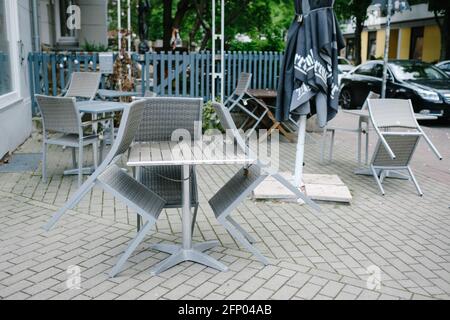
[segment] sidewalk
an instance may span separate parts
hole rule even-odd
[[[168,210],[163,212],[155,234],[138,249],[118,278],[109,280],[106,273],[113,266],[127,243],[135,235],[136,215],[97,188],[49,234],[40,228],[77,187],[76,177],[61,177],[61,172],[71,164],[70,151],[50,147],[49,184],[42,184],[40,168],[37,172],[0,174],[0,299],[7,299],[427,299],[450,299],[450,205],[448,161],[439,163],[425,154],[427,148],[422,144],[414,164],[417,177],[425,193],[424,198],[417,197],[413,184],[406,181],[390,180],[385,183],[387,196],[381,197],[373,178],[356,176],[352,173],[356,166],[356,135],[338,133],[333,164],[323,166],[319,164],[320,137],[314,134],[308,141],[305,172],[310,173],[338,174],[349,187],[354,197],[353,205],[321,204],[323,212],[317,213],[302,205],[246,201],[233,216],[258,240],[257,245],[274,265],[263,267],[238,245],[216,221],[207,201],[237,170],[233,167],[209,167],[199,169],[200,210],[195,236],[197,240],[219,240],[221,245],[210,254],[230,267],[230,272],[222,273],[194,264],[184,263],[156,277],[149,276],[149,268],[167,256],[148,249],[151,243],[181,241],[181,220],[179,210]],[[449,155],[448,138],[450,128],[427,128],[445,157]],[[67,290],[68,267],[75,265],[81,268],[82,290]],[[292,169],[295,155],[295,144],[282,143],[283,170]],[[381,290],[369,290],[367,282],[372,265],[381,269]],[[33,138],[17,152],[38,154],[41,144]],[[356,127],[357,120],[341,114],[337,122]]]

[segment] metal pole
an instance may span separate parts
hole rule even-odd
[[[39,23],[38,16],[38,7],[37,0],[32,0],[32,6],[33,26],[33,37],[34,41],[33,43],[35,52],[41,52],[40,39]]]
[[[221,83],[221,88],[220,101],[223,105],[224,100],[225,88],[225,78],[224,80],[225,72],[225,0],[222,0],[221,5],[221,75],[220,79]]]
[[[389,52],[390,40],[391,15],[393,7],[392,0],[388,0],[387,15],[386,37],[385,42],[384,62],[382,88],[381,95],[383,99],[386,98],[387,77],[388,73]]]
[[[131,0],[128,0],[127,16],[128,20],[127,23],[128,41],[128,54],[130,59],[131,59],[132,47],[131,49],[132,41],[131,19]],[[131,81],[132,69],[131,71],[131,66],[129,66],[128,73]]]
[[[131,56],[132,49],[131,46],[132,42],[131,27],[131,0],[128,0],[128,4],[127,15],[128,19],[127,23],[128,35],[128,51],[130,58]]]
[[[295,185],[298,189],[303,187],[303,178],[304,156],[305,144],[306,136],[306,132],[307,116],[301,116],[299,123],[298,136],[298,140],[296,152],[295,172],[294,181]]]
[[[216,0],[212,0],[212,100],[215,101],[216,95],[216,89],[215,85],[216,75],[216,63],[215,59],[216,43],[215,45],[216,37]]]
[[[121,23],[121,0],[117,0],[117,4],[118,8],[117,7],[118,23],[118,47],[119,53],[121,50],[121,42],[122,38],[121,31],[122,26]]]

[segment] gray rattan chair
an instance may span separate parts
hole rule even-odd
[[[236,108],[240,109],[248,118],[241,124],[240,129],[244,129],[250,121],[254,121],[253,125],[250,129],[247,135],[249,137],[257,128],[269,111],[268,107],[258,99],[257,99],[249,93],[250,83],[251,85],[252,74],[246,73],[241,73],[238,82],[237,88],[224,103],[224,104],[229,110],[231,112]],[[248,101],[252,101],[252,106],[249,105]],[[260,112],[256,111],[260,110]]]
[[[142,121],[136,134],[135,142],[153,142],[172,141],[172,135],[178,130],[183,130],[190,135],[191,140],[197,140],[201,138],[202,108],[203,103],[202,99],[192,98],[178,98],[159,97],[155,98],[144,98],[147,102]],[[145,185],[166,200],[166,208],[182,208],[182,184],[180,180],[182,168],[181,166],[162,166],[158,167],[136,168],[136,179]],[[194,217],[196,217],[199,207],[197,180],[195,168],[192,168],[191,183],[191,205],[194,210]],[[138,229],[140,226],[140,220],[138,217]]]
[[[329,159],[330,163],[333,159],[333,154],[335,142],[335,136],[337,131],[353,132],[358,134],[358,163],[361,163],[362,139],[362,135],[365,134],[366,139],[365,140],[366,157],[365,162],[367,166],[369,161],[368,157],[368,153],[370,133],[369,123],[367,122],[366,118],[360,117],[359,121],[360,121],[359,127],[355,129],[342,128],[330,126],[325,127],[322,139],[321,162],[325,164],[325,152],[327,141],[328,133],[332,134],[331,135],[330,145],[329,152]],[[368,99],[379,99],[380,95],[373,92],[370,92],[361,110],[368,110]],[[366,126],[365,130],[362,125],[364,122]]]
[[[155,224],[161,212],[165,205],[165,201],[156,194],[140,183],[128,175],[121,169],[116,164],[128,150],[133,140],[140,123],[146,102],[144,99],[133,103],[125,108],[119,129],[118,136],[113,145],[111,150],[101,165],[93,174],[82,186],[52,218],[45,227],[48,232],[66,212],[76,206],[86,194],[90,192],[96,184],[137,212],[146,222],[144,226],[138,233],[129,245],[127,249],[110,273],[111,278],[115,276],[121,271],[123,266],[134,251]]]
[[[255,241],[230,215],[255,189],[259,185],[269,176],[273,177],[296,195],[300,199],[304,200],[308,204],[320,212],[320,208],[304,194],[279,174],[273,174],[268,172],[260,161],[258,161],[249,167],[244,167],[222,188],[217,192],[209,202],[217,219],[233,237],[258,258],[259,261],[265,265],[269,264],[268,260],[261,254],[259,250],[252,245]],[[234,122],[228,109],[219,103],[213,103],[213,106],[220,120],[222,127],[230,132],[233,136],[239,148],[245,152],[251,159],[256,158],[253,152],[246,144],[245,140],[240,134]]]
[[[72,148],[72,158],[74,168],[78,168],[78,184],[81,185],[84,171],[83,167],[84,157],[84,147],[91,145],[93,146],[94,167],[98,168],[98,154],[99,140],[98,136],[94,134],[85,136],[83,132],[86,127],[95,125],[91,122],[82,123],[81,116],[76,107],[74,98],[50,97],[48,96],[36,95],[35,98],[41,114],[43,127],[42,174],[43,181],[47,182],[47,172],[46,168],[48,145],[57,145],[63,147],[68,147]],[[76,150],[78,147],[78,165],[76,158]],[[50,136],[49,133],[54,133],[59,136]]]
[[[407,171],[415,186],[420,196],[424,195],[411,169],[410,164],[417,146],[421,138],[424,138],[437,157],[442,161],[442,157],[431,141],[419,125],[415,117],[414,111],[410,100],[388,99],[379,99],[377,100],[369,100],[368,105],[371,121],[379,138],[370,166],[373,175],[383,195],[386,195],[382,184],[385,178],[389,173],[389,171]]]
[[[64,95],[66,97],[71,97],[85,99],[90,100],[94,100],[97,94],[101,80],[102,74],[97,72],[73,72],[69,84],[68,88]]]

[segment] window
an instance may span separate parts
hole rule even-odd
[[[417,28],[412,28],[411,33],[411,42],[410,55],[410,59],[417,60],[422,60],[423,51],[424,37],[424,27],[415,27]]]
[[[69,28],[67,25],[67,22],[70,17],[72,13],[67,12],[69,7],[73,5],[78,5],[78,1],[74,0],[57,0],[55,3],[55,15],[57,42],[61,44],[74,44],[78,42],[78,33],[76,29]]]
[[[6,0],[0,0],[0,71],[0,96],[10,93],[13,89],[13,82],[11,76],[12,75],[11,68],[11,53],[9,35],[10,33],[8,29],[7,17],[6,10]]]
[[[376,45],[377,32],[375,31],[373,32],[369,32],[368,39],[368,46],[367,59],[370,60],[375,60],[376,58]]]
[[[346,58],[349,60],[354,60],[355,56],[355,43],[354,38],[350,38],[352,39],[347,39],[346,50]]]
[[[450,72],[450,63],[445,63],[447,64],[444,64],[438,67],[441,68],[439,69],[446,71],[446,72]]]
[[[393,64],[389,64],[392,70],[398,79],[406,81],[410,80],[414,81],[423,80],[447,80],[448,76],[443,72],[437,68],[433,66],[427,64],[408,61],[403,63]]]
[[[373,69],[373,77],[380,78],[380,79],[383,78],[383,74],[384,68],[382,64],[376,64],[376,65]]]
[[[355,74],[367,76],[374,76],[374,70],[375,64],[373,63],[369,63],[367,64],[361,65],[355,72]]]

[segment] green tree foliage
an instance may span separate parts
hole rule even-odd
[[[364,28],[364,23],[367,18],[367,10],[369,6],[372,2],[372,0],[336,0],[335,5],[335,10],[339,20],[343,21],[348,20],[352,20],[355,24],[355,62],[358,66],[362,62],[361,52],[361,35]]]
[[[293,0],[226,0],[226,45],[229,50],[241,49],[246,50],[282,50],[284,46],[284,37],[287,29],[293,18],[294,12]],[[207,49],[211,47],[211,0],[150,0],[151,8],[147,18],[147,23],[149,27],[149,40],[163,39],[165,47],[168,47],[173,28],[179,28],[184,43],[188,43],[190,48],[195,42],[200,49]],[[117,6],[116,1],[109,1],[109,30],[117,30]],[[137,34],[138,26],[137,8],[139,0],[132,0],[131,5],[133,33]],[[235,39],[236,34],[245,34],[251,37],[253,41],[248,44],[238,43]],[[122,16],[122,29],[126,27],[126,1],[122,1],[122,11],[125,15]],[[220,7],[220,1],[217,1],[217,17],[219,17]]]

